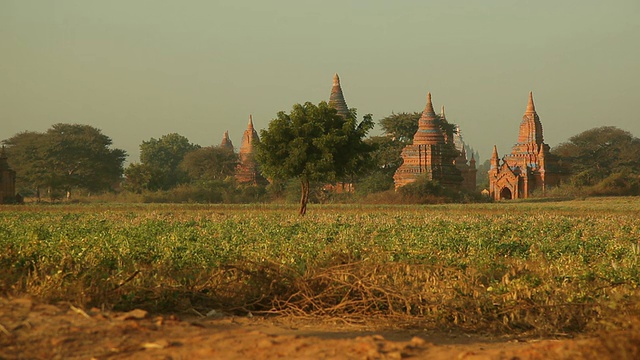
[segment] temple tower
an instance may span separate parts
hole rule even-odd
[[[517,142],[513,147],[511,153],[505,156],[500,161],[495,145],[491,160],[491,167],[488,173],[490,186],[490,196],[497,200],[505,199],[528,198],[535,189],[543,192],[550,186],[557,186],[562,178],[562,173],[558,171],[557,159],[549,153],[550,146],[544,143],[542,124],[535,108],[532,92],[530,92],[526,109],[521,122]]]
[[[260,142],[258,134],[254,127],[251,114],[249,117],[249,122],[247,128],[243,134],[239,155],[240,161],[236,170],[235,178],[240,183],[250,183],[256,185],[266,183],[266,181],[260,173],[258,165],[254,158],[254,145]]]
[[[430,93],[427,93],[427,103],[419,120],[418,129],[414,135],[413,143],[403,149],[401,155],[403,162],[394,175],[395,189],[399,188],[417,180],[419,176],[424,176],[431,181],[436,181],[445,186],[452,187],[460,187],[462,180],[461,172],[455,167],[454,160],[458,154],[450,140],[447,144],[447,135],[442,132],[440,121],[446,121],[437,116],[434,110]]]
[[[337,113],[342,116],[345,117],[349,115],[349,110],[344,97],[341,86],[339,77],[337,73],[333,77],[333,84],[330,95],[329,101],[329,105],[337,110]]]
[[[230,140],[228,131],[225,131],[222,141],[220,145],[221,148],[229,150],[233,152],[234,151],[234,147],[232,141]]]
[[[0,204],[12,203],[16,202],[15,184],[16,178],[16,172],[10,168],[6,154],[4,146],[0,150]]]
[[[472,192],[476,190],[476,176],[477,172],[476,163],[472,152],[470,160],[467,156],[466,145],[463,139],[459,126],[456,126],[456,130],[453,134],[453,142],[458,153],[458,155],[454,161],[456,167],[460,172],[463,178],[462,187],[466,190]],[[441,114],[441,118],[445,120],[444,113],[444,105]]]

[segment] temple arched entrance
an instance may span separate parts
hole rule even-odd
[[[508,187],[504,187],[500,192],[500,199],[503,200],[509,200],[513,199],[513,195],[511,191]]]

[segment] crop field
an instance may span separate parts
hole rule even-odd
[[[139,307],[158,312],[191,311],[202,314],[214,309],[228,313],[340,318],[350,323],[389,318],[397,325],[427,328],[457,328],[470,331],[551,334],[561,334],[630,327],[640,314],[640,200],[636,198],[570,200],[566,201],[512,202],[491,204],[406,206],[311,205],[307,217],[298,217],[294,205],[133,205],[101,204],[0,206],[0,292],[2,296],[27,295],[49,302],[67,301],[78,306],[92,306],[123,310]]]

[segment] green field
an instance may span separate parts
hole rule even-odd
[[[79,306],[99,306],[123,310],[140,307],[159,312],[193,311],[205,313],[212,309],[243,315],[247,313],[337,317],[350,321],[394,318],[397,324],[423,327],[455,327],[469,331],[518,332],[554,334],[627,327],[640,313],[640,198],[610,198],[573,201],[518,201],[494,204],[407,206],[311,205],[307,217],[296,216],[296,206],[280,205],[213,206],[203,205],[32,205],[0,207],[0,292],[4,295],[29,295],[49,302],[68,301]]]

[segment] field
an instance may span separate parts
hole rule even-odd
[[[154,313],[231,314],[238,316],[286,316],[290,318],[332,319],[347,324],[392,323],[394,328],[435,329],[468,333],[553,336],[637,329],[640,305],[640,201],[636,198],[620,198],[457,205],[403,206],[311,205],[307,217],[297,217],[295,207],[284,205],[215,206],[203,205],[91,205],[7,206],[0,208],[0,291],[4,297],[28,296],[43,303],[67,303],[78,309],[97,308],[107,311],[126,311],[138,308]]]

